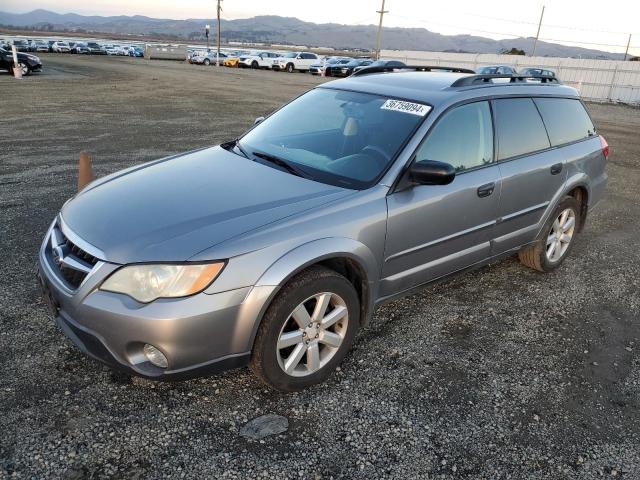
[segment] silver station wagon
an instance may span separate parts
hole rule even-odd
[[[517,252],[523,264],[546,273],[558,267],[568,255],[590,211],[604,196],[608,147],[595,128],[577,92],[554,78],[480,74],[461,69],[440,67],[366,68],[346,79],[323,84],[289,102],[231,142],[154,161],[95,180],[65,204],[47,232],[39,254],[39,276],[58,325],[77,346],[91,356],[115,368],[154,379],[191,377],[249,364],[258,377],[279,391],[295,391],[325,380],[345,357],[360,328],[368,324],[376,306],[431,282]]]

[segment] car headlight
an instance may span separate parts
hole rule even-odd
[[[99,290],[125,294],[142,303],[148,303],[160,298],[172,298],[189,296],[200,292],[210,285],[220,273],[224,267],[224,262],[201,264],[145,264],[126,266],[117,270],[102,283]]]

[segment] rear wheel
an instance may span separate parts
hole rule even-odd
[[[567,196],[560,203],[545,225],[542,236],[533,244],[523,249],[518,252],[519,259],[524,265],[542,272],[550,272],[559,266],[569,254],[580,226],[580,205],[574,197]]]
[[[359,299],[354,287],[345,277],[331,270],[321,267],[313,267],[295,277],[282,289],[266,312],[256,336],[250,364],[252,369],[260,379],[270,386],[281,391],[296,391],[324,381],[342,361],[352,344],[359,327]]]

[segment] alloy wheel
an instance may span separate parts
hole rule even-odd
[[[347,332],[349,318],[346,303],[339,295],[329,292],[323,292],[310,297],[298,305],[291,313],[285,322],[278,336],[277,349],[277,358],[279,366],[286,374],[297,377],[301,377],[313,374],[325,366],[338,351],[344,340]]]
[[[576,215],[573,209],[567,208],[561,212],[554,222],[546,240],[546,256],[549,261],[556,262],[562,258],[569,246],[574,234],[576,223]]]

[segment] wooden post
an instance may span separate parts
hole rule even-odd
[[[93,181],[94,177],[92,167],[88,153],[83,150],[80,154],[79,164],[78,179],[78,191],[82,190],[86,185]]]

